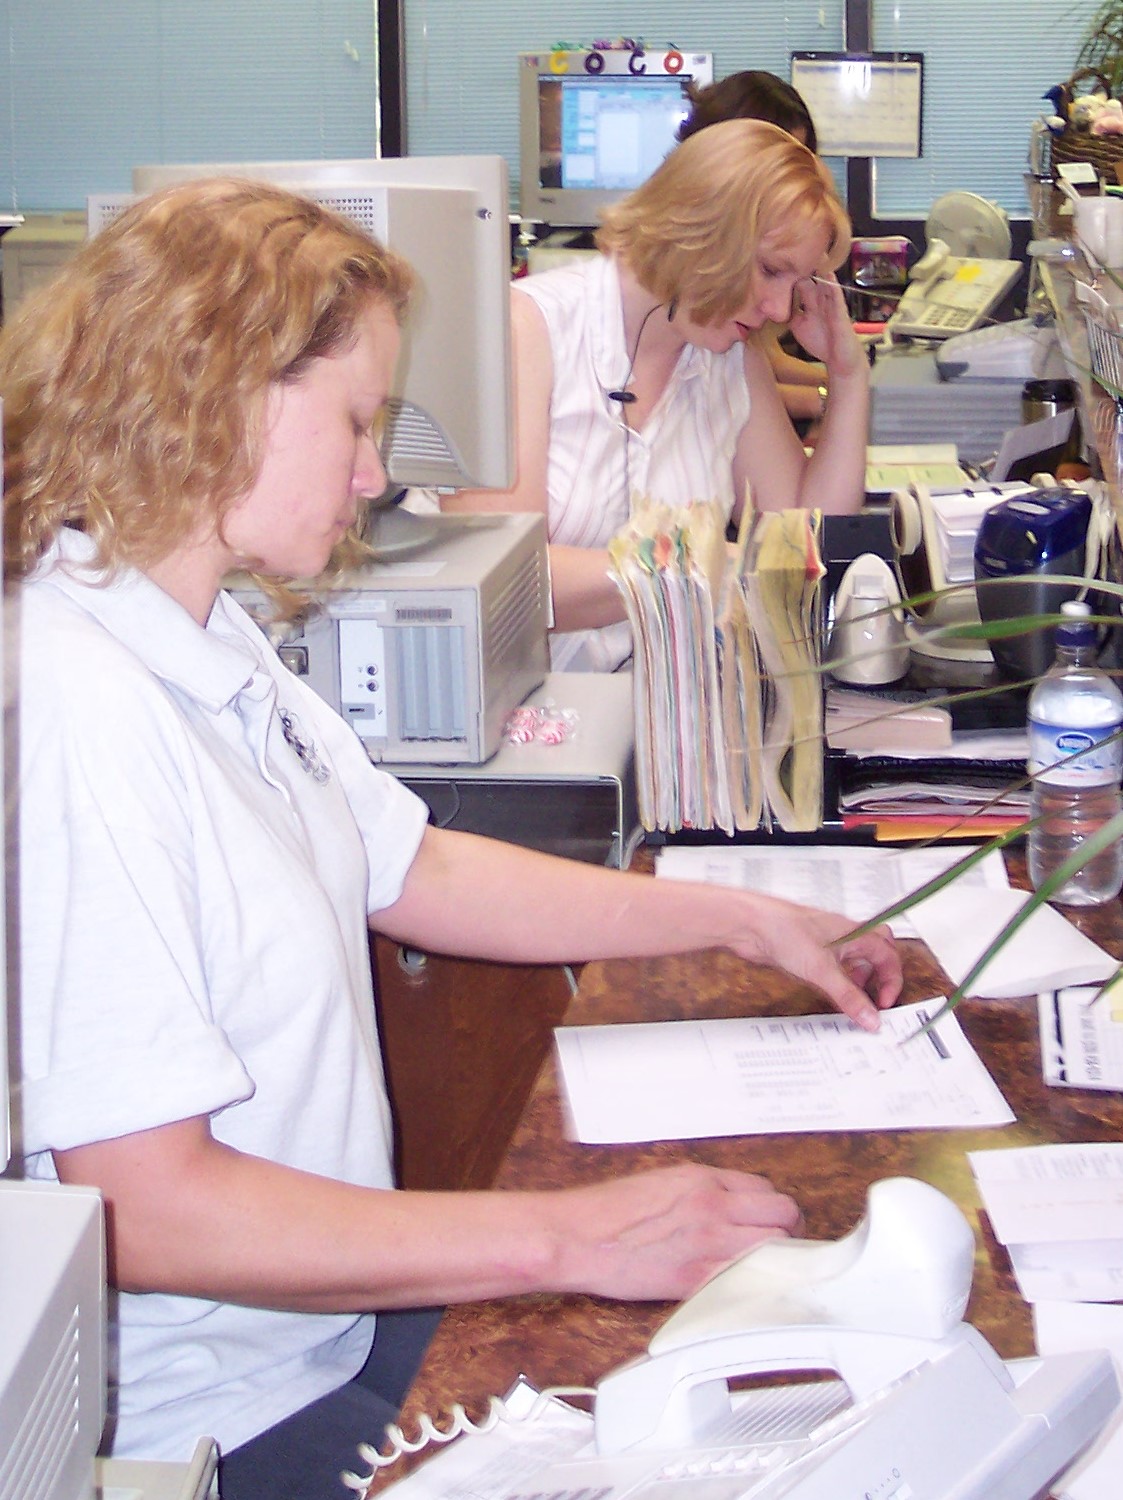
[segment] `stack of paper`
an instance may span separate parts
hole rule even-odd
[[[726,566],[724,532],[718,507],[704,503],[674,511],[662,506],[637,504],[630,525],[609,545],[617,581],[623,592],[634,639],[633,683],[635,696],[637,792],[644,828],[731,827],[730,782],[722,733],[722,689],[719,681],[715,618],[716,603]]]
[[[1053,1146],[974,1154],[970,1160],[997,1236],[1006,1244],[1023,1297],[1032,1303],[1036,1350],[1043,1355],[1106,1348],[1114,1357],[1117,1379],[1123,1384],[1123,1179],[1123,1144]],[[1116,1500],[1123,1471],[1123,1415],[1118,1410],[1099,1437],[1054,1487],[1063,1500]]]
[[[1004,498],[1002,493],[993,489],[966,490],[956,494],[934,494],[931,498],[933,529],[928,542],[937,546],[941,574],[948,585],[974,581],[974,554],[977,535],[984,515]]]
[[[1123,1144],[1064,1144],[969,1153],[969,1160],[996,1238],[1006,1247],[1022,1294],[1027,1301],[1106,1302],[1123,1298]]]
[[[952,744],[952,717],[948,708],[919,701],[890,701],[875,694],[831,686],[826,694],[825,723],[827,743],[831,748],[857,752],[885,754],[927,754],[950,751]]]
[[[896,749],[892,754],[849,754],[837,763],[837,804],[844,827],[874,825],[879,837],[922,838],[941,831],[962,829],[967,836],[988,836],[1017,826],[1029,818],[1030,794],[1026,779],[1024,757],[1008,758],[1009,737],[980,738],[953,735],[951,749],[914,755]]]
[[[822,694],[816,614],[818,583],[824,572],[817,546],[818,515],[795,510],[745,516],[735,558],[729,558],[720,511],[708,502],[675,509],[639,501],[628,526],[610,544],[613,575],[623,595],[633,635],[637,794],[641,822],[646,830],[721,829],[728,833],[775,824],[786,830],[811,830],[822,821]]]
[[[729,637],[729,621],[743,596],[761,666],[763,735],[760,744],[765,823],[774,817],[783,830],[812,830],[822,823],[823,753],[823,686],[818,669],[821,645],[816,615],[820,581],[825,573],[818,548],[819,516],[805,511],[791,510],[744,517],[739,539],[737,565],[729,577],[721,622],[724,640]],[[743,719],[736,704],[737,718],[726,722],[726,734],[742,733]],[[755,755],[757,743],[741,738],[745,753]]]
[[[1038,1353],[1045,1356],[1106,1348],[1113,1356],[1117,1378],[1123,1388],[1123,1307],[1039,1300],[1033,1307],[1035,1340]],[[1118,1409],[1100,1435],[1053,1486],[1053,1492],[1062,1500],[1118,1500],[1120,1475],[1123,1471],[1123,1416]]]

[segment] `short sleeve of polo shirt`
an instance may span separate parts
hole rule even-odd
[[[210,1006],[207,971],[211,935],[201,922],[193,822],[214,766],[203,764],[180,715],[152,674],[112,634],[31,589],[24,610],[20,705],[20,833],[23,1149],[29,1155],[123,1135],[227,1108],[251,1097],[255,1084]],[[317,700],[302,705],[329,751],[369,853],[368,911],[396,900],[424,829],[424,804],[370,765],[351,731]],[[263,890],[279,877],[277,870],[259,869]]]
[[[226,1107],[249,1096],[254,1085],[208,1013],[187,810],[176,727],[140,668],[115,641],[79,627],[59,633],[25,599],[20,697],[20,930],[24,1149],[28,1154],[111,1138]],[[58,648],[69,644],[83,653],[68,690],[57,671]]]

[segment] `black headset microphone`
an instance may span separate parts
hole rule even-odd
[[[608,399],[624,405],[634,403],[637,398],[635,393],[625,388],[605,392]],[[626,379],[630,379],[643,330],[649,318],[656,309],[652,308],[645,316],[639,330]],[[678,307],[678,297],[673,297],[667,305],[667,321],[673,321]]]

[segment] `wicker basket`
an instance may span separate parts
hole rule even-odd
[[[1084,162],[1094,166],[1099,176],[1112,183],[1118,182],[1117,167],[1123,163],[1123,136],[1096,136],[1085,130],[1076,130],[1067,125],[1064,132],[1051,138],[1050,159],[1053,175],[1057,175],[1058,164]]]
[[[1057,176],[1057,167],[1061,164],[1085,162],[1094,166],[1099,176],[1113,183],[1123,180],[1117,176],[1117,164],[1123,163],[1123,136],[1095,136],[1087,129],[1077,129],[1066,122],[1064,132],[1051,138],[1050,156],[1053,175]],[[1084,67],[1076,71],[1064,86],[1065,101],[1062,105],[1062,113],[1067,122],[1069,108],[1078,88],[1086,92],[1101,92],[1109,97],[1111,92],[1107,79],[1094,68]]]

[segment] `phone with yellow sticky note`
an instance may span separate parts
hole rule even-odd
[[[886,326],[887,336],[942,339],[977,328],[1000,303],[1019,277],[1022,267],[1018,261],[973,257],[952,257],[945,242],[933,238],[924,256],[912,268],[910,280],[893,315]]]

